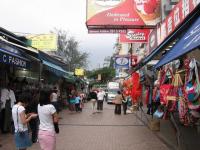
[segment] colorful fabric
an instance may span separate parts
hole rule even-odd
[[[56,139],[55,132],[40,130],[39,129],[38,137],[39,143],[42,150],[55,150],[56,148]]]

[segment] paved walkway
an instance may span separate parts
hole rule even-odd
[[[85,105],[82,113],[71,113],[67,110],[62,111],[61,116],[63,118],[60,122],[60,133],[57,137],[57,150],[168,150],[167,146],[165,145],[145,126],[143,124],[134,114],[122,115],[114,115],[114,105],[110,105],[104,104],[104,111],[101,113],[92,114],[92,110],[90,109],[90,105],[89,103]],[[0,139],[3,145],[2,150],[14,150],[14,144],[12,135],[4,135]],[[40,150],[38,142],[28,149],[33,150]]]

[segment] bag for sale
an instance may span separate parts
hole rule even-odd
[[[164,84],[166,77],[168,71],[171,75],[173,81],[173,77],[174,79],[172,72],[169,68],[164,72],[164,74],[161,79],[160,84],[160,102],[161,104],[166,105],[167,103],[167,97],[169,93],[173,87],[171,83]]]

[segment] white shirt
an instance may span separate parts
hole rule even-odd
[[[27,131],[28,130],[27,125],[28,124],[23,125],[25,124],[22,124],[21,120],[20,115],[24,110],[25,112],[25,108],[23,106],[19,105],[17,105],[17,104],[13,106],[12,111],[12,116],[14,123],[15,128],[15,132],[20,131]],[[18,118],[18,122],[17,120]]]
[[[53,117],[52,116],[56,111],[55,107],[51,104],[40,106],[40,104],[38,104],[38,112],[40,123],[39,128],[40,130],[51,131],[55,132],[53,121]]]
[[[105,95],[104,91],[102,91],[98,93],[97,96],[98,100],[103,100]]]
[[[54,91],[51,95],[51,99],[52,97],[51,102],[57,102],[58,101],[58,97],[57,93],[54,93]]]
[[[1,100],[2,104],[1,107],[2,109],[5,108],[6,100],[9,100],[10,98],[11,102],[11,109],[16,101],[15,95],[13,90],[9,90],[5,88],[1,90]]]

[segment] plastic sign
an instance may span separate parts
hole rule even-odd
[[[144,27],[148,28],[149,27],[153,27],[158,23],[159,23],[161,19],[160,10],[160,0],[87,0],[87,19],[86,24],[89,30],[90,29],[121,29],[127,29],[131,27],[139,28]]]
[[[84,76],[84,69],[76,68],[75,71],[75,75],[80,76]]]
[[[149,32],[150,34],[150,29],[128,29],[127,33],[125,34],[120,34],[120,38],[118,39],[120,39],[120,43],[132,43],[139,42],[144,43],[148,42]]]
[[[29,43],[27,44],[31,45],[31,46],[43,51],[56,51],[57,49],[57,35],[55,34],[43,34],[39,35],[28,35],[27,38],[29,41],[28,41]]]
[[[125,55],[126,56],[120,55],[118,56],[116,56],[115,59],[115,68],[124,68],[129,69],[129,56]]]

